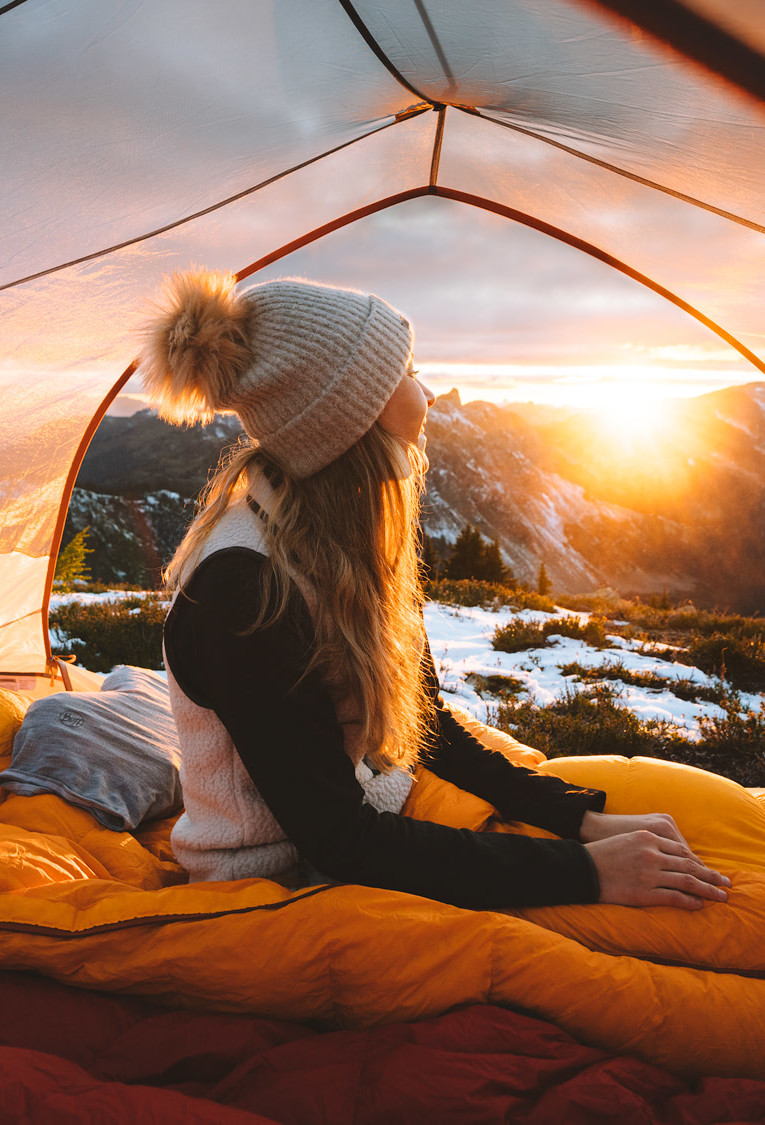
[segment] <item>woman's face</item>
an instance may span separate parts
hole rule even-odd
[[[424,455],[426,442],[424,428],[428,407],[433,405],[435,397],[432,391],[417,378],[417,373],[410,363],[410,369],[401,381],[379,416],[379,423],[392,435],[417,446]]]

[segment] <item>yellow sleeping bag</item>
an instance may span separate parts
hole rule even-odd
[[[756,853],[764,853],[761,805],[737,786],[682,768],[616,759],[577,759],[544,764],[542,768],[609,790],[609,806],[622,810],[659,785],[650,807],[671,812],[685,828],[684,801],[695,819],[692,831],[707,836],[705,851],[690,831],[688,835],[706,860],[719,862],[734,881],[728,905],[706,905],[698,914],[593,906],[514,912],[471,912],[409,895],[356,886],[328,886],[292,892],[266,879],[185,885],[168,851],[169,822],[150,826],[136,835],[111,832],[55,796],[8,796],[0,807],[0,830],[5,892],[0,895],[0,967],[33,970],[75,985],[161,997],[168,1002],[355,1027],[428,1016],[474,1001],[519,1006],[554,1021],[586,1042],[612,1050],[631,1052],[679,1073],[765,1077],[765,982],[760,949],[765,928],[765,878]],[[477,828],[499,828],[491,807],[423,770],[405,809],[411,815]],[[735,830],[717,833],[716,790],[724,791],[721,815],[738,817]],[[518,748],[497,734],[499,743],[511,757]],[[639,956],[614,955],[632,945]],[[647,957],[684,964],[653,964]]]

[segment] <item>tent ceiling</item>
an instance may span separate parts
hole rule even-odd
[[[0,559],[38,559],[39,607],[44,603],[44,578],[71,466],[94,408],[130,361],[143,301],[167,271],[200,262],[237,272],[267,260],[354,217],[420,194],[435,193],[496,210],[583,248],[687,304],[762,362],[765,346],[757,316],[762,305],[765,144],[763,109],[720,78],[692,66],[587,0],[356,0],[160,0],[148,5],[136,0],[29,0],[0,7],[0,79],[4,87],[0,137],[5,159],[0,233],[5,399],[17,430],[2,432]],[[693,7],[755,48],[761,27],[754,6],[742,2],[734,19],[718,0],[694,0]],[[19,650],[13,598],[0,594],[0,666]],[[19,450],[40,444],[33,471],[18,475]],[[70,407],[46,412],[45,402],[64,395]],[[40,636],[31,663],[45,657]]]

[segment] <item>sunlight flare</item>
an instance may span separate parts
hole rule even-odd
[[[665,433],[669,425],[669,413],[666,400],[654,391],[648,393],[639,383],[618,383],[603,389],[601,401],[593,403],[593,412],[596,419],[610,435],[631,444],[651,438],[658,438]]]

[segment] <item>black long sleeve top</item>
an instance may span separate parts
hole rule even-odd
[[[606,795],[515,764],[487,749],[458,723],[441,699],[435,669],[428,649],[426,673],[435,713],[435,735],[432,755],[424,764],[437,775],[490,802],[504,818],[543,827],[564,838],[556,840],[457,829],[376,810],[364,801],[329,692],[319,672],[305,672],[314,629],[306,604],[295,589],[290,608],[274,625],[243,634],[257,612],[264,555],[236,546],[210,556],[196,570],[186,590],[176,600],[165,625],[167,661],[181,689],[195,704],[213,710],[226,728],[247,771],[281,827],[306,861],[332,879],[410,892],[465,907],[488,908],[596,901],[599,893],[597,872],[586,848],[576,839],[585,811],[602,809]]]

